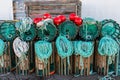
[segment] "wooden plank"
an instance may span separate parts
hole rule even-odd
[[[65,10],[70,9],[75,9],[77,7],[75,5],[77,4],[70,4],[66,5],[60,4],[62,5],[37,5],[33,6],[35,5],[29,6],[29,10],[48,10],[61,9]]]
[[[98,73],[98,74],[102,75],[106,75],[107,73],[106,74],[108,66],[107,65],[107,57],[105,56],[101,56],[96,49],[95,54],[95,59],[96,63],[95,61],[96,70]],[[96,47],[95,47],[97,50],[98,46],[98,41],[96,41]],[[104,68],[104,72],[103,70]]]
[[[48,1],[27,1],[24,3],[30,6],[33,5],[41,5],[38,3],[45,4],[50,4],[48,3],[55,4],[61,4],[65,3],[63,4],[68,3],[76,3],[80,0],[53,0],[55,1],[51,0],[46,0]]]

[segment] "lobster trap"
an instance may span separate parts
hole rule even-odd
[[[40,77],[45,76],[49,76],[55,73],[55,45],[53,41],[52,46],[53,51],[52,54],[48,60],[47,64],[46,64],[42,61],[39,59],[38,58],[36,54],[35,56],[35,68],[36,70],[35,71],[37,76],[42,76]]]
[[[3,73],[4,74],[11,71],[11,58],[10,54],[11,56],[10,51],[10,42],[6,42],[6,46],[7,45],[3,55],[1,56],[0,57],[1,62],[0,69],[0,73]]]
[[[15,57],[14,52],[12,47],[12,43],[15,36],[14,32],[15,34],[14,23],[17,21],[6,20],[8,21],[2,20],[0,22],[0,40],[1,38],[4,42],[5,40],[5,46],[4,53],[0,58],[1,59],[0,64],[1,62],[0,69],[0,73],[5,73],[15,70],[15,64],[16,66],[14,59],[15,61]],[[11,35],[11,33],[13,29],[13,33]],[[7,35],[4,34],[8,33],[7,34]]]
[[[29,67],[29,63],[28,56],[26,56],[26,59],[20,62],[17,67],[16,69],[16,73],[20,75],[28,75]],[[16,61],[16,65],[19,61],[19,58],[17,57],[15,59]]]
[[[35,42],[32,41],[28,42],[29,48],[29,49],[26,55],[25,53],[26,56],[26,59],[25,59],[20,62],[20,60],[17,56],[15,57],[16,67],[16,73],[22,75],[27,75],[32,73],[33,71],[34,73],[35,67],[35,63],[34,59],[35,61],[34,56],[34,43]]]
[[[41,14],[48,13],[49,13],[53,16],[51,17],[54,17],[58,15],[63,14],[67,17],[68,17],[70,13],[76,13],[79,17],[81,14],[81,2],[78,0],[61,0],[63,1],[59,0],[50,0],[48,1],[27,1],[25,2],[26,8],[26,12],[27,16],[32,17],[30,18],[35,18],[41,16]],[[72,67],[73,63],[72,65],[73,61],[72,63],[73,56],[70,57],[70,65],[67,65],[67,59],[62,59],[58,56],[56,51],[52,54],[54,54],[56,62],[55,60],[56,65],[55,63],[55,69],[58,74],[65,75],[72,73]],[[39,75],[43,75],[43,71],[44,73],[44,75],[48,75],[49,71],[50,71],[49,68],[47,72],[47,69],[46,71],[44,65],[35,55],[36,70],[36,74]],[[51,60],[53,65],[54,62],[50,59],[49,61],[51,62]],[[48,67],[50,63],[48,62],[47,67]],[[71,68],[70,66],[71,64]],[[45,74],[46,72],[47,74]],[[51,56],[52,57],[53,55]],[[38,63],[40,64],[37,64]]]
[[[96,41],[96,44],[95,49],[96,47],[95,54],[95,70],[96,70],[98,74],[103,75],[111,74],[118,75],[119,69],[118,71],[119,67],[119,54],[118,53],[112,58],[114,58],[114,62],[113,60],[111,64],[108,64],[108,58],[110,57],[106,56],[102,56],[98,53],[97,49],[98,47],[98,43],[100,42]]]
[[[72,74],[73,66],[73,56],[68,57],[70,58],[70,64],[68,64],[67,58],[62,59],[57,53],[56,55],[56,60],[55,58],[56,62],[55,61],[56,65],[56,73],[60,75],[68,75]]]
[[[74,74],[77,75],[82,75],[80,76],[84,75],[88,75],[87,76],[93,73],[93,66],[94,64],[93,59],[94,55],[89,56],[91,57],[85,58],[84,58],[78,55],[74,55]],[[83,65],[84,63],[83,67],[81,64],[80,66],[80,62],[81,58],[80,60],[81,57],[83,60]]]

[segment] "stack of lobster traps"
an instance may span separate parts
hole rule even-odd
[[[25,13],[16,13],[15,3],[14,6],[14,13],[23,15],[27,16],[21,20],[18,15],[15,19],[19,19],[20,20],[12,21],[1,21],[0,24],[0,38],[5,44],[4,52],[1,53],[0,58],[0,73],[6,73],[12,71],[16,69],[16,73],[20,75],[28,75],[31,73],[35,72],[37,77],[38,76],[50,76],[54,74],[65,75],[70,75],[74,74],[74,76],[90,75],[96,72],[101,75],[107,75],[111,74],[120,75],[120,67],[119,46],[118,41],[120,38],[120,29],[119,24],[118,24],[114,21],[110,19],[108,19],[101,21],[97,21],[91,18],[86,18],[82,19],[80,18],[81,12],[81,2],[78,0],[65,0],[59,1],[61,0],[41,1],[29,1],[27,0],[23,3],[25,3],[24,9]],[[59,19],[62,14],[63,21],[59,22],[59,20],[55,22],[55,19]],[[44,14],[45,12],[48,18],[49,17],[47,20],[43,15],[41,19],[40,16]],[[77,18],[77,20],[73,20],[73,17]],[[0,50],[1,48],[3,46],[0,46]]]

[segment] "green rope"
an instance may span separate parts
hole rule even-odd
[[[66,35],[67,38],[71,40],[75,39],[76,36],[78,31],[78,28],[74,22],[70,21],[66,21],[64,22],[58,26],[59,30],[59,34],[64,35]]]
[[[74,48],[75,46],[74,50],[75,48],[75,54],[79,54],[81,56],[86,58],[91,56],[94,50],[94,42],[92,42],[88,41],[90,42],[78,41],[74,43]]]
[[[117,54],[119,50],[119,44],[113,39],[110,37],[106,36],[102,38],[99,43],[98,47],[98,51],[100,55],[104,56],[108,56],[108,64],[111,64],[112,62],[111,56],[112,57],[113,55],[114,57],[116,53]]]
[[[16,31],[15,26],[13,22],[3,22],[0,26],[0,33],[4,40],[5,38],[6,41],[10,41],[14,39],[16,35]]]
[[[113,38],[119,38],[120,40],[119,34],[120,36],[120,28],[119,24],[115,21],[111,19],[106,19],[101,22],[102,24],[101,35],[103,36],[107,36],[105,35],[110,36]]]
[[[73,52],[73,47],[71,42],[65,37],[60,35],[60,37],[59,35],[56,41],[56,45],[57,49],[59,55],[62,59],[67,58],[67,61],[70,66],[70,63],[69,56],[71,56]]]
[[[27,41],[32,41],[36,36],[36,30],[34,25],[31,25],[31,28],[27,31],[22,34],[24,36],[20,38],[22,38],[22,40]]]
[[[98,47],[98,51],[100,55],[104,55],[109,56],[115,55],[118,51],[119,50],[119,46],[117,42],[113,39],[111,37],[105,36],[107,37],[103,37],[100,41]]]
[[[1,59],[0,60],[0,64],[3,68],[4,64],[4,60],[3,55],[5,48],[5,44],[3,40],[1,38],[0,41],[0,53]]]
[[[2,56],[5,49],[5,43],[1,38],[0,40],[0,56]]]
[[[48,60],[52,53],[52,44],[48,42],[44,41],[39,41],[35,43],[35,52],[39,60],[43,61],[46,65],[48,61]]]
[[[56,38],[57,30],[54,24],[52,19],[46,19],[42,21],[41,20],[38,24],[37,22],[37,34],[39,38],[39,39],[47,41],[51,41],[54,40],[55,36]]]
[[[107,75],[103,77],[98,80],[116,80],[109,75]]]
[[[15,26],[18,31],[22,33],[23,33],[29,30],[31,27],[32,22],[33,22],[31,18],[27,17],[23,17],[25,18],[21,18],[18,23],[17,21],[15,25]]]
[[[85,18],[84,20],[83,18],[83,23],[81,27],[80,26],[79,34],[81,37],[82,38],[85,40],[94,40],[97,36],[98,38],[99,29],[98,28],[100,25],[100,23],[91,18]]]

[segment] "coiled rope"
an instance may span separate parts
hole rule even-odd
[[[39,60],[43,61],[46,65],[47,64],[49,56],[50,57],[52,53],[52,44],[50,42],[44,41],[39,41],[35,43],[35,52]]]
[[[74,49],[75,55],[80,55],[80,66],[82,67],[81,74],[82,74],[84,67],[84,65],[83,58],[87,58],[91,56],[93,54],[94,48],[94,42],[90,41],[89,42],[81,41],[75,41],[74,44]]]
[[[53,20],[51,19],[46,19],[44,20],[43,20],[37,23],[37,26],[38,28],[44,30],[42,29],[46,29],[46,25],[47,27],[48,23],[52,23],[54,26]]]
[[[26,18],[21,18],[18,23],[17,21],[15,25],[16,29],[17,30],[20,32],[20,37],[24,38],[23,37],[23,33],[24,33],[30,29],[33,22],[31,18],[29,17],[24,17]]]
[[[92,40],[93,40],[97,37],[99,32],[98,27],[100,24],[101,23],[99,23],[93,19],[91,18],[85,18],[84,20],[83,18],[83,23],[81,27],[80,28],[79,34],[81,37],[82,38],[85,40],[89,40],[87,41]]]
[[[112,59],[111,58],[113,55],[114,57],[116,53],[117,54],[119,50],[119,45],[115,40],[108,36],[106,36],[102,38],[99,43],[98,47],[98,51],[100,55],[104,56],[104,55],[109,57],[108,62],[108,64],[111,64]]]
[[[16,35],[16,31],[15,26],[13,22],[3,22],[0,26],[0,33],[4,40],[5,38],[6,41],[10,41],[14,39]]]
[[[66,37],[70,40],[76,39],[75,38],[79,29],[78,28],[74,22],[70,21],[66,21],[62,23],[58,26],[59,30],[59,33],[62,35],[66,35]]]
[[[86,58],[91,56],[94,50],[94,43],[89,41],[90,42],[79,41],[74,43],[75,47],[74,45],[75,49],[74,47],[75,51],[75,53],[80,55],[81,56]]]
[[[57,33],[57,30],[54,24],[52,19],[46,19],[44,20],[43,20],[38,23],[37,24],[37,33],[39,38],[46,41],[52,41],[55,37]]]
[[[101,35],[103,36],[107,36],[105,35],[109,36],[108,35],[112,37],[112,38],[116,38],[120,39],[120,35],[119,37],[120,33],[120,28],[119,24],[115,21],[111,19],[106,19],[102,21],[101,20],[102,26]]]
[[[0,40],[0,58],[1,56],[0,63],[0,64],[3,68],[4,64],[4,60],[3,55],[5,48],[5,43],[1,38]]]
[[[59,56],[63,59],[67,57],[67,61],[70,66],[70,64],[69,56],[71,56],[73,52],[73,46],[71,42],[65,37],[60,35],[57,39],[56,41],[56,45]]]
[[[23,60],[27,59],[26,56],[27,53],[29,49],[29,45],[24,41],[21,40],[20,37],[17,37],[13,42],[13,49],[15,53],[15,54],[19,59],[19,63],[18,61],[17,67],[22,61],[22,66],[26,65],[25,64],[24,65]]]
[[[22,40],[26,41],[30,41],[34,40],[34,39],[36,36],[36,30],[34,25],[32,25],[30,29],[24,33],[23,32],[23,36]]]

